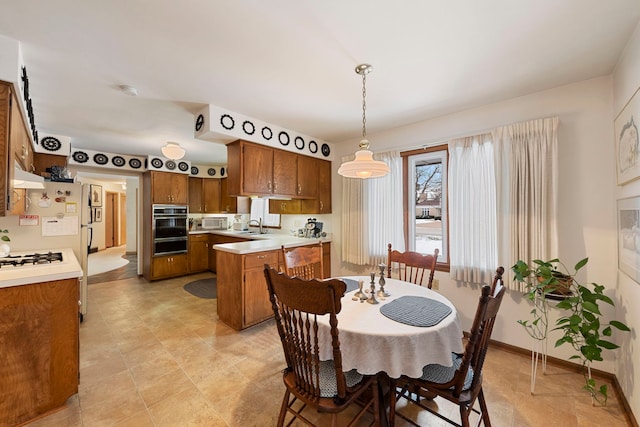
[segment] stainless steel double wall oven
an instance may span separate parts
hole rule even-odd
[[[170,254],[186,253],[188,245],[188,206],[184,205],[165,205],[153,204],[152,230],[153,236],[153,256],[165,255]]]

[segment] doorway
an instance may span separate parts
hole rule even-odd
[[[108,248],[125,245],[126,243],[126,195],[121,193],[106,191],[105,196],[105,210],[104,214],[105,230],[105,247]]]

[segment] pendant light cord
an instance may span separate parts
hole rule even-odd
[[[366,76],[367,72],[363,72],[362,75],[363,86],[362,91],[362,99],[363,97],[362,106],[362,138],[366,140]]]

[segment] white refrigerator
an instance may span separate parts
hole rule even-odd
[[[87,284],[88,250],[91,245],[92,231],[92,210],[90,204],[89,184],[54,182],[44,182],[45,189],[27,189],[27,210],[23,217],[16,217],[17,227],[13,228],[11,246],[12,250],[38,250],[45,251],[67,247],[72,249],[82,268],[83,272],[80,289],[80,306],[81,319],[87,312]]]

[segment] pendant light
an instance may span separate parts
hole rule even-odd
[[[167,142],[167,144],[161,148],[162,154],[167,158],[173,160],[178,160],[183,158],[186,154],[186,150],[177,143],[173,142]]]
[[[359,144],[359,149],[355,154],[355,160],[343,163],[338,170],[339,175],[349,178],[359,178],[363,179],[379,177],[387,175],[390,171],[389,167],[385,162],[379,161],[373,159],[373,154],[369,149],[369,142],[366,138],[366,75],[372,71],[372,66],[368,64],[360,64],[355,69],[356,73],[362,76],[362,93],[363,97],[362,108],[362,139]]]

